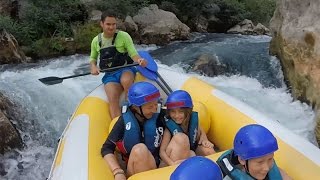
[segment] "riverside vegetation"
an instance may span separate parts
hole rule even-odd
[[[15,15],[5,15],[3,12],[0,16],[0,28],[4,29],[16,38],[26,56],[37,59],[66,55],[70,55],[76,53],[88,53],[90,49],[90,44],[91,40],[96,34],[100,32],[100,27],[97,21],[90,20],[90,11],[97,10],[103,11],[110,8],[116,10],[123,19],[128,15],[135,15],[140,8],[153,4],[157,4],[160,9],[173,12],[180,20],[191,28],[191,31],[196,31],[194,24],[194,19],[203,16],[209,17],[211,13],[223,23],[207,31],[210,32],[226,32],[228,28],[233,26],[245,19],[250,19],[255,23],[259,22],[267,26],[273,14],[275,7],[275,0],[188,0],[188,3],[180,0],[122,0],[112,1],[96,0],[90,1],[74,0],[61,0],[57,1],[51,0],[44,1],[32,0],[27,0],[24,4],[20,5]],[[67,40],[72,39],[72,41]]]

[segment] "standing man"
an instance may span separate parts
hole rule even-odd
[[[116,30],[116,15],[111,11],[102,12],[100,24],[103,32],[94,37],[91,44],[90,62],[91,74],[93,75],[97,75],[100,73],[100,69],[106,69],[112,67],[120,66],[137,62],[140,66],[146,67],[147,61],[139,56],[134,46],[131,36],[127,32],[121,31]],[[120,115],[120,110],[119,101],[120,95],[124,92],[127,94],[128,89],[134,81],[136,70],[134,67],[120,69],[112,72],[105,73],[105,74],[102,80],[107,97],[109,101],[109,108],[110,114],[112,119]],[[99,58],[99,68],[97,65],[98,56]]]

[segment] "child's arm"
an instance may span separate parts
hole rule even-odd
[[[198,135],[197,139],[199,139],[198,143],[201,144],[203,141],[208,140],[206,134],[203,129],[203,128],[199,126],[198,131],[197,137]]]
[[[170,158],[166,152],[166,150],[168,146],[171,139],[171,135],[168,129],[165,129],[163,137],[160,148],[160,156],[163,161],[168,165],[173,165],[174,163],[174,161]]]
[[[200,127],[199,128],[199,135],[198,133],[199,139],[198,144],[208,148],[212,148],[214,147],[213,143],[210,142],[207,138],[205,131]]]

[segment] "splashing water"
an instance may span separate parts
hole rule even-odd
[[[314,143],[315,139],[313,130],[315,126],[314,115],[311,107],[299,101],[294,101],[283,82],[283,77],[279,62],[276,58],[267,55],[269,37],[261,36],[256,37],[213,34],[198,34],[193,40],[186,42],[175,42],[165,47],[147,46],[139,46],[139,49],[155,50],[151,53],[159,60],[159,72],[169,85],[174,89],[181,87],[179,83],[191,76],[195,76],[213,85],[222,91],[237,98],[282,124],[290,130]],[[10,66],[2,66],[0,74],[0,90],[13,101],[21,105],[21,118],[18,122],[14,122],[17,126],[25,144],[25,148],[21,150],[12,150],[4,155],[0,155],[0,167],[1,179],[31,179],[45,179],[49,173],[58,140],[69,118],[80,101],[84,97],[92,90],[101,83],[102,74],[96,77],[91,75],[65,80],[60,84],[49,86],[43,84],[37,79],[50,76],[62,77],[89,71],[88,61],[89,57],[82,55],[73,55],[75,56],[62,57],[38,64],[18,65],[14,67]],[[194,61],[200,52],[211,53],[219,58],[222,63],[228,63],[231,68],[225,75],[214,77],[208,77],[197,74],[182,68]],[[178,76],[173,72],[179,72]]]

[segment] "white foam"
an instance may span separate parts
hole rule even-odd
[[[39,124],[47,130],[54,141],[61,133],[67,122],[68,117],[72,114],[75,108],[83,98],[101,83],[102,74],[98,76],[88,76],[66,79],[63,83],[52,86],[45,86],[37,79],[49,76],[54,76],[61,77],[75,74],[74,70],[83,65],[88,64],[89,56],[76,55],[74,56],[62,57],[48,63],[40,67],[30,68],[23,70],[6,70],[0,73],[0,89],[10,96],[15,98],[19,103],[23,104],[32,111],[32,117],[35,121],[39,121],[35,125]],[[242,76],[230,76],[206,77],[192,73],[186,74],[180,65],[174,65],[170,67],[159,63],[159,72],[173,90],[181,88],[186,79],[191,76],[195,76],[213,85],[223,92],[228,94],[249,105],[272,119],[278,121],[286,127],[300,136],[314,143],[314,130],[315,122],[313,118],[314,114],[311,107],[299,101],[293,100],[289,92],[284,88],[274,88],[276,89],[265,88],[255,79]],[[32,171],[26,178],[40,177],[44,178],[47,174],[43,167],[37,171],[26,169],[22,171]],[[33,161],[35,164],[29,167],[46,166],[49,155],[44,155]],[[18,179],[22,173],[17,170],[15,164],[5,169],[10,169],[10,179]],[[39,141],[41,140],[31,140],[26,142],[27,146],[38,146],[32,141]],[[103,88],[99,93],[92,96],[103,97]],[[263,36],[260,41],[268,41],[267,36],[264,40]],[[30,151],[30,148],[26,148],[22,153]],[[49,147],[54,152],[54,145],[50,145]],[[28,156],[21,156],[29,162]],[[150,49],[158,47],[150,46]],[[88,69],[84,71],[89,73],[89,67]],[[15,171],[16,175],[12,175]],[[49,166],[45,168],[49,169]]]
[[[238,110],[257,122],[257,123],[262,125],[269,129],[271,132],[280,138],[285,142],[303,154],[318,165],[320,166],[320,152],[319,148],[315,146],[301,137],[294,134],[286,128],[284,127],[279,123],[275,121],[272,121],[272,119],[261,113],[244,103],[218,90],[214,90],[213,89],[212,94]]]

